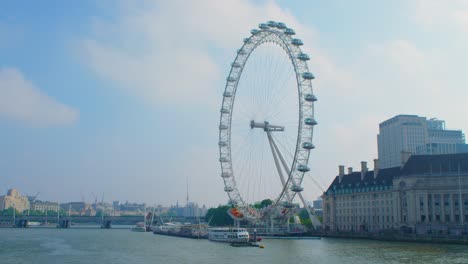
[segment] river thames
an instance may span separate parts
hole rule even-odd
[[[103,230],[96,228],[73,228],[69,229],[39,228],[19,229],[1,228],[0,233],[0,263],[16,264],[75,263],[161,263],[169,264],[176,263],[201,263],[206,264],[217,263],[318,263],[329,264],[377,263],[381,264],[390,263],[468,263],[468,247],[461,245],[425,244],[415,243],[385,242],[368,240],[324,238],[320,240],[288,240],[264,239],[265,248],[236,248],[226,244],[200,240],[161,236],[150,233],[144,233],[132,232],[128,229],[117,229]]]

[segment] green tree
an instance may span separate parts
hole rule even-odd
[[[305,208],[301,209],[301,210],[298,215],[300,219],[301,223],[302,224],[308,228],[312,228],[312,223],[308,213],[306,209]]]
[[[273,202],[271,199],[266,199],[262,200],[259,204],[258,202],[254,204],[254,207],[258,209],[266,207],[274,203]]]
[[[42,216],[45,214],[41,211],[37,210],[30,210],[29,215],[32,216]]]
[[[57,215],[57,211],[53,210],[48,210],[47,213],[48,216],[56,216]]]
[[[2,212],[1,210],[1,215],[4,216],[13,216],[13,210],[15,210],[16,216],[20,216],[22,214],[17,210],[16,210],[11,207],[6,209],[5,208]]]
[[[208,222],[212,226],[226,226],[233,225],[233,219],[229,216],[228,211],[231,207],[232,206],[225,205],[221,205],[216,208],[210,208],[207,213],[205,217],[205,221]]]
[[[308,214],[306,209],[303,208],[298,214],[300,218],[302,224],[306,226],[308,228],[312,228],[312,223],[310,218]],[[322,221],[322,217],[316,215],[316,217],[321,223]]]

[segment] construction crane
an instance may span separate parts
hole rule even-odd
[[[82,208],[80,214],[81,215],[86,215],[86,205],[83,192],[81,189],[82,206]]]
[[[37,192],[35,196],[27,196],[29,197],[29,201],[30,203],[34,203],[34,202],[40,193],[41,192]]]
[[[94,205],[93,203],[94,210],[98,211],[97,210],[97,195],[94,194],[94,192],[92,192],[92,195],[94,199]]]
[[[37,197],[40,193],[41,192],[37,192],[35,196],[27,196],[30,204],[31,206],[34,203]],[[29,207],[27,213],[28,217],[30,214],[30,208],[32,207]]]

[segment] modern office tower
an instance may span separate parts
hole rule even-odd
[[[429,119],[415,115],[398,115],[379,124],[379,133],[377,137],[378,141],[378,149],[379,161],[381,168],[388,168],[400,166],[413,154],[450,154],[463,152],[465,141],[464,134],[459,130],[449,130],[445,129],[445,120]]]

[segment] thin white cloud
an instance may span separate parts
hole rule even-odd
[[[0,68],[0,118],[22,122],[28,125],[42,127],[60,125],[67,125],[75,123],[79,117],[78,111],[57,101],[45,94],[38,88],[24,77],[21,72],[13,68]]]
[[[468,32],[468,8],[464,10],[457,10],[452,13],[452,16],[454,20],[464,31]]]
[[[413,7],[415,11],[414,16],[415,21],[421,25],[428,27],[434,26],[436,24],[447,15],[448,10],[448,6],[447,2],[442,1],[422,0],[417,0],[413,2]]]
[[[468,30],[468,1],[464,0],[438,1],[436,0],[417,0],[413,2],[414,16],[415,21],[420,25],[429,30],[432,30],[441,26],[445,28],[449,28],[453,26],[456,29]]]
[[[241,46],[243,37],[250,35],[249,31],[259,23],[269,20],[283,21],[295,29],[299,36],[307,43],[308,51],[312,51],[314,61],[311,65],[317,69],[323,83],[330,82],[334,84],[341,82],[342,76],[324,52],[320,52],[315,44],[317,36],[313,30],[299,23],[288,11],[281,8],[275,3],[269,1],[259,4],[244,0],[219,1],[164,1],[156,4],[151,2],[144,6],[126,3],[117,22],[95,19],[93,26],[93,31],[87,39],[82,40],[83,61],[99,76],[109,81],[133,95],[143,99],[151,104],[176,106],[180,108],[198,106],[219,107],[219,96],[224,85],[224,78],[227,74],[229,62],[234,58],[235,50]]]
[[[426,55],[412,43],[410,41],[401,39],[399,40],[394,40],[383,44],[370,46],[369,50],[372,54],[372,55],[380,58],[382,62],[387,63],[394,63],[399,68],[401,72],[409,74],[413,74],[417,72],[423,71],[425,66],[427,63]]]

